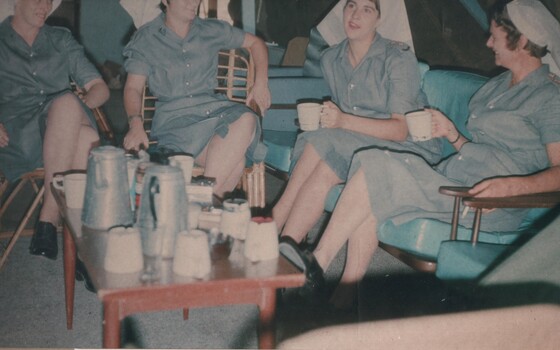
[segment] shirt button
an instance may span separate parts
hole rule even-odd
[[[44,94],[44,90],[40,90],[40,94],[43,95]]]
[[[187,63],[186,66],[188,68],[190,68],[190,63]]]
[[[33,72],[32,75],[35,76],[38,74],[35,72]]]
[[[494,105],[493,104],[488,107],[491,109],[495,108],[494,107]]]
[[[191,98],[194,96],[192,94],[188,96]]]
[[[206,112],[206,115],[209,115],[210,113],[210,111],[208,109]]]
[[[182,52],[185,53],[188,51],[186,49],[182,49]]]
[[[34,55],[34,54],[32,51],[29,56],[29,57],[33,57]]]
[[[45,103],[41,102],[40,101],[39,106],[41,106]]]
[[[185,84],[187,85],[185,86],[190,86],[190,82],[187,81]]]
[[[463,157],[461,154],[458,158],[458,160],[462,160],[463,158]]]
[[[358,107],[355,106],[351,108],[355,111],[358,110]]]
[[[353,84],[351,84],[349,85],[350,89],[352,89],[356,86]]]
[[[485,135],[485,132],[481,131],[480,133],[481,135]]]

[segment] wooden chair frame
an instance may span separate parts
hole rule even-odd
[[[219,85],[216,91],[225,94],[232,101],[241,103],[245,103],[247,97],[250,93],[253,87],[254,81],[254,66],[250,54],[246,57],[238,53],[236,49],[219,52],[218,72],[217,77]],[[265,189],[265,167],[264,162],[260,162],[244,169],[241,179],[237,187],[245,192],[250,207],[264,208],[266,204]],[[144,119],[144,128],[149,137],[151,131],[151,126],[156,107],[157,97],[153,96],[146,85],[143,92],[142,100],[141,113]],[[250,108],[260,116],[261,114],[256,103],[251,103]],[[152,140],[148,141],[150,145],[157,144],[157,141]],[[201,168],[194,171],[202,174],[204,170]]]

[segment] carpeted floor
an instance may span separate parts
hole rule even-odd
[[[95,294],[88,292],[82,283],[76,282],[73,330],[67,330],[66,326],[61,251],[56,261],[30,255],[28,251],[30,236],[19,238],[0,275],[0,347],[21,348],[98,348],[102,346],[102,307]],[[449,292],[434,276],[417,273],[382,250],[380,249],[370,264],[366,277],[360,288],[359,306],[355,312],[339,312],[323,304],[295,304],[279,299],[277,310],[276,325],[278,342],[287,338],[318,327],[335,324],[446,312],[466,308],[463,304],[450,296]],[[210,308],[191,309],[188,320],[183,320],[181,310],[139,314],[124,319],[121,329],[122,344],[128,347],[153,348],[257,348],[256,330],[258,314],[256,306],[242,305]],[[327,281],[332,289],[339,277],[345,260],[345,253],[343,249],[326,273]],[[267,198],[274,198],[282,184],[267,174]],[[312,237],[318,233],[321,223],[312,232]]]

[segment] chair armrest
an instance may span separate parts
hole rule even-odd
[[[474,208],[486,209],[497,208],[550,208],[560,204],[560,192],[548,192],[525,195],[493,198],[484,198],[466,197],[463,199],[463,203],[468,206]]]
[[[439,193],[442,194],[450,196],[461,197],[469,197],[469,193],[467,192],[472,188],[470,187],[449,186],[441,186],[439,189]]]

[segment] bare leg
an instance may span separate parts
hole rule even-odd
[[[58,208],[48,185],[52,180],[54,173],[74,169],[86,169],[88,152],[99,140],[97,133],[90,125],[85,112],[75,96],[69,93],[60,97],[53,102],[48,115],[46,132],[43,147],[43,158],[45,170],[45,190],[44,201],[39,220],[57,225],[59,219]]]
[[[292,237],[296,242],[300,242],[314,226],[324,211],[324,202],[330,190],[333,186],[343,182],[325,162],[320,161],[307,179],[300,188],[286,222],[282,234]]]
[[[225,138],[218,136],[214,136],[209,143],[206,150],[196,160],[205,167],[205,176],[217,178],[214,193],[219,196],[222,197],[225,192],[233,190],[240,178],[244,167],[245,153],[255,135],[256,122],[254,116],[249,113],[245,113],[236,121],[229,125],[229,131]]]
[[[348,182],[343,191],[322,238],[314,254],[320,266],[325,270],[330,264],[344,243],[349,240],[347,259],[346,265],[340,283],[344,285],[336,290],[332,300],[339,307],[348,303],[349,292],[353,291],[347,287],[360,281],[363,277],[378,243],[376,232],[376,225],[377,221],[371,212],[364,170],[359,170]]]
[[[296,164],[291,175],[286,188],[281,197],[272,210],[272,215],[280,232],[288,219],[288,217],[300,190],[321,160],[320,156],[312,145],[307,144],[300,158]]]

